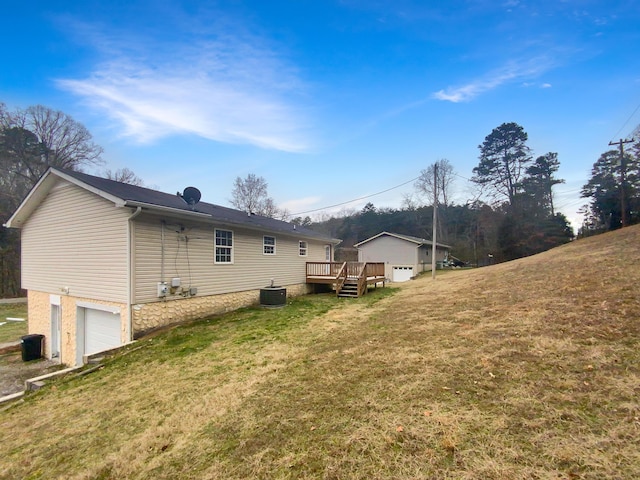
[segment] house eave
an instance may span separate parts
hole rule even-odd
[[[175,218],[180,218],[191,217],[198,220],[212,225],[219,224],[231,227],[236,227],[251,231],[286,235],[303,239],[323,242],[336,245],[342,240],[330,238],[323,238],[299,232],[292,225],[290,230],[274,229],[262,226],[257,226],[222,218],[217,218],[207,213],[198,212],[161,206],[137,201],[125,201],[123,206],[130,207],[141,207],[145,211],[152,213],[152,212],[169,215]]]
[[[56,180],[51,177],[51,169],[49,169],[38,181],[35,186],[31,188],[27,195],[22,201],[18,207],[8,220],[2,225],[7,228],[21,228],[32,213],[46,196],[55,184]]]
[[[433,242],[425,239],[418,241],[414,239],[398,234],[390,233],[392,232],[383,231],[378,234],[371,237],[358,243],[354,244],[354,247],[358,248],[363,245],[380,237],[385,235],[409,242],[415,244],[417,248],[424,246],[432,246]],[[436,242],[436,247],[439,248],[450,249],[451,246],[443,244]]]
[[[57,179],[62,179],[91,192],[111,202],[116,206],[124,206],[125,203],[123,199],[116,197],[83,182],[67,174],[52,167],[49,168],[32,188],[13,214],[3,226],[10,228],[21,228],[37,207],[56,184]]]
[[[213,217],[209,214],[200,212],[192,211],[169,207],[168,207],[139,201],[125,200],[121,206],[137,208],[140,207],[144,210],[161,212],[182,217],[193,217],[205,220]]]
[[[245,223],[240,221],[197,211],[135,200],[129,200],[107,192],[82,180],[57,169],[50,167],[32,188],[13,214],[3,225],[8,228],[22,228],[33,212],[55,186],[60,179],[66,181],[113,203],[115,207],[127,207],[135,209],[139,208],[149,213],[153,212],[175,218],[189,218],[212,224],[221,224],[245,229],[253,231],[292,236],[302,239],[336,245],[342,240],[317,235],[309,234],[299,230],[292,224],[287,224],[291,227],[271,228],[265,225],[253,224],[249,222]]]

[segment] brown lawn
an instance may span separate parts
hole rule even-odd
[[[214,479],[379,479],[565,479],[640,478],[640,293],[640,226],[576,242],[540,255],[487,268],[443,273],[433,282],[429,276],[349,302],[326,295],[303,297],[282,310],[249,309],[182,327],[140,343],[142,347],[108,361],[102,370],[85,376],[64,379],[0,413],[0,478],[133,479],[209,478]]]

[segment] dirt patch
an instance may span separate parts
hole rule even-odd
[[[25,380],[42,375],[61,368],[60,364],[55,361],[43,359],[24,362],[22,360],[21,351],[0,355],[0,397],[23,391],[25,387]]]

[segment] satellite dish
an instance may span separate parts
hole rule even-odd
[[[188,204],[193,207],[200,201],[201,197],[201,192],[197,188],[193,187],[186,187],[181,195],[178,193],[179,196]]]

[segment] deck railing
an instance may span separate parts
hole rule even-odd
[[[366,263],[365,277],[385,277],[385,263]]]
[[[343,273],[343,269],[346,269],[346,276],[353,278],[359,278],[362,274],[366,277],[384,277],[384,263],[342,262],[306,262],[306,277],[331,277],[336,278]]]
[[[367,263],[361,263],[359,271],[357,276],[358,282],[358,297],[366,293],[367,285],[367,277],[366,273],[367,267]]]
[[[306,262],[306,277],[331,277],[336,278],[346,263],[347,262]]]
[[[339,272],[338,273],[336,281],[336,293],[338,294],[342,289],[348,277],[348,263],[344,262]]]
[[[369,284],[377,285],[381,281],[384,287],[385,277],[385,263],[357,262],[306,262],[306,279],[307,283],[318,284],[327,284],[335,286],[336,292],[339,295],[346,283],[357,283],[357,292],[358,296],[363,295],[366,291]]]

